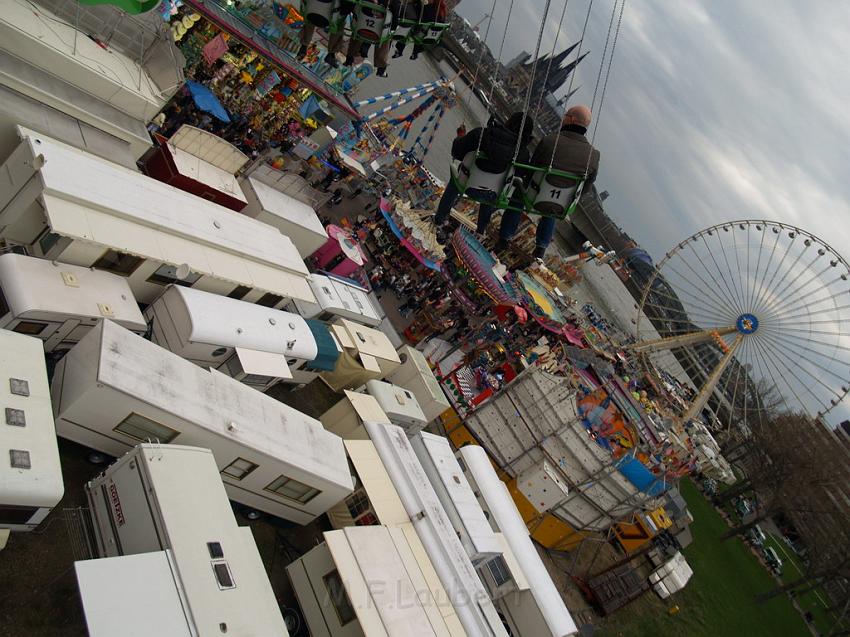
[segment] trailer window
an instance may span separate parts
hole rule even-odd
[[[239,285],[230,292],[226,297],[240,300],[244,298],[252,289],[250,286]]]
[[[163,443],[170,443],[180,432],[135,413],[132,413],[115,427],[114,430],[141,441],[157,441]]]
[[[497,588],[509,582],[512,578],[508,569],[507,565],[501,556],[497,556],[487,563],[488,568]]]
[[[356,615],[338,572],[339,571],[335,570],[322,577],[330,600],[337,614],[341,626],[344,626],[356,619]]]
[[[171,284],[190,287],[200,279],[202,275],[195,272],[190,272],[186,278],[180,279],[177,275],[177,266],[165,264],[157,269],[147,280],[148,282],[166,285]]]
[[[284,300],[282,296],[269,293],[266,293],[256,301],[256,304],[266,307],[272,308]]]
[[[39,510],[38,507],[31,507],[11,505],[0,504],[0,525],[7,525],[26,524],[33,516]]]
[[[222,561],[223,562],[213,562],[212,564],[214,573],[218,582],[219,588],[223,590],[235,588],[235,585],[227,563]]]
[[[41,334],[47,326],[47,324],[33,321],[20,321],[16,326],[12,328],[12,331],[23,334],[34,336]]]
[[[258,467],[258,465],[242,458],[238,458],[222,469],[221,473],[240,481]]]
[[[366,511],[370,509],[370,502],[365,490],[359,490],[346,499],[345,502],[351,516],[355,519]]]
[[[321,493],[321,491],[298,481],[282,475],[265,487],[265,489],[283,497],[305,504]]]
[[[46,256],[48,253],[62,237],[58,234],[51,232],[48,228],[41,236],[38,241],[42,254]]]
[[[142,258],[110,249],[108,249],[98,260],[93,263],[92,267],[98,269],[106,270],[124,276],[129,276],[145,261]]]

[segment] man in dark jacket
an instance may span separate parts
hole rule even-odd
[[[600,154],[590,143],[585,135],[592,118],[591,110],[585,105],[576,105],[567,110],[559,133],[551,134],[540,141],[532,156],[530,165],[549,168],[550,162],[553,168],[585,176],[584,192],[588,192],[598,173]],[[534,257],[542,258],[554,234],[555,219],[550,217],[541,217],[537,227]],[[504,215],[502,223],[502,234],[507,234],[509,239],[517,231],[522,213],[508,210]]]
[[[491,123],[485,128],[475,128],[465,135],[454,140],[451,152],[453,159],[460,161],[468,154],[479,149],[484,156],[478,161],[478,166],[487,173],[501,174],[508,170],[513,162],[519,140],[519,150],[517,162],[527,163],[530,154],[527,147],[533,131],[532,119],[521,112],[514,112],[504,125],[495,122]],[[461,194],[453,182],[449,180],[438,206],[434,221],[439,230],[447,223],[452,208]],[[480,202],[477,229],[483,235],[495,209],[492,205]]]

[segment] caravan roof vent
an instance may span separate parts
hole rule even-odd
[[[9,453],[10,455],[10,461],[12,468],[23,469],[31,469],[30,451],[10,449]]]
[[[26,425],[25,413],[23,410],[11,408],[5,408],[6,423],[9,425],[23,427]]]
[[[74,273],[65,271],[66,272],[61,272],[61,276],[65,285],[71,287],[80,287],[79,279],[77,277]]]
[[[209,553],[211,558],[216,559],[220,559],[224,557],[224,553],[220,542],[208,542],[207,545]]]
[[[28,381],[21,379],[9,378],[10,394],[28,397],[30,394],[29,388]]]

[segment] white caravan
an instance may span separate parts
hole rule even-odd
[[[339,350],[333,343],[321,340],[322,356],[313,329],[327,330],[326,325],[311,326],[299,315],[172,284],[144,311],[151,327],[151,341],[202,367],[217,369],[244,383],[263,391],[279,382],[308,383],[329,366],[324,362],[329,356],[335,363]]]
[[[341,438],[323,429],[320,422],[213,369],[208,371],[108,321],[103,321],[79,342],[57,365],[52,387],[54,414],[59,435],[117,457],[140,442],[153,441],[201,446],[212,450],[230,499],[244,505],[304,525],[344,498],[353,487]]]
[[[364,426],[365,422],[378,422],[386,424],[392,424],[388,416],[374,397],[368,394],[348,390],[344,390],[345,397],[339,401],[319,417],[325,429],[347,440],[367,440],[369,436]]]
[[[399,356],[386,334],[379,330],[361,325],[345,319],[339,319],[328,327],[343,350],[333,372],[322,373],[321,377],[333,390],[355,389],[364,385],[368,380],[384,378],[395,370],[400,364]]]
[[[282,192],[251,175],[239,181],[245,195],[248,205],[239,212],[276,228],[282,233],[290,238],[298,250],[302,258],[307,258],[327,242],[328,235],[313,207]]]
[[[323,275],[313,273],[309,283],[315,297],[315,302],[293,300],[287,309],[308,318],[315,319],[329,323],[337,318],[345,318],[360,324],[378,328],[384,318],[376,309],[367,290],[353,282],[332,276]]]
[[[250,528],[238,526],[222,485],[211,450],[187,446],[142,444],[134,448],[86,486],[98,559],[75,561],[76,574],[90,637],[126,637],[220,635],[272,635],[285,637],[288,633]]]
[[[397,350],[401,363],[397,369],[387,376],[386,381],[401,386],[413,393],[417,400],[427,422],[431,422],[451,406],[433,373],[423,353],[408,345],[403,345]]]
[[[166,285],[173,282],[271,307],[281,307],[288,299],[315,300],[307,281],[309,272],[291,240],[272,227],[201,198],[35,132],[20,129],[21,143],[0,168],[0,235],[8,241],[25,246],[34,256],[105,270],[125,277],[139,303],[150,303]]]
[[[499,568],[481,569],[486,584],[495,603],[517,637],[564,637],[577,634],[577,627],[529,535],[528,530],[505,484],[501,481],[484,449],[476,445],[467,445],[459,450],[472,486],[479,495],[493,525],[498,527],[515,560],[512,564],[502,563]]]
[[[102,318],[107,318],[132,331],[142,334],[146,332],[146,323],[125,278],[111,273],[12,253],[0,255],[0,328],[37,337],[42,340],[45,352],[67,351]]]
[[[485,562],[501,554],[503,549],[488,521],[454,454],[447,438],[424,432],[420,432],[411,439],[411,444],[418,458],[471,561],[477,568]]]
[[[319,417],[326,429],[346,439],[368,439],[368,434],[363,426],[365,422],[378,422],[397,425],[403,428],[408,435],[412,436],[423,428],[427,422],[413,394],[402,387],[376,380],[368,380],[366,384],[366,394],[346,390],[344,398]]]
[[[415,556],[415,548],[400,527],[358,526],[324,533],[324,542],[287,566],[287,572],[312,637],[341,637],[346,636],[377,637],[447,637],[452,634],[440,606],[452,606],[445,598],[435,598],[427,583],[426,576]]]
[[[480,579],[409,441],[404,431],[399,427],[367,422],[365,426],[385,468],[393,483],[404,507],[441,580],[453,603],[459,619],[468,634],[506,637],[507,633],[486,589]]]
[[[0,404],[5,422],[0,427],[0,530],[27,531],[34,529],[63,497],[64,488],[50,399],[50,394],[42,344],[38,339],[0,329]]]

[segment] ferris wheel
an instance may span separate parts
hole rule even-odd
[[[709,408],[727,428],[767,424],[778,415],[791,413],[814,418],[837,408],[850,388],[850,266],[834,249],[821,239],[795,226],[771,221],[743,220],[714,225],[689,237],[670,250],[646,279],[637,319],[637,341],[632,347],[662,392],[674,395],[679,405],[678,414],[687,421]]]

